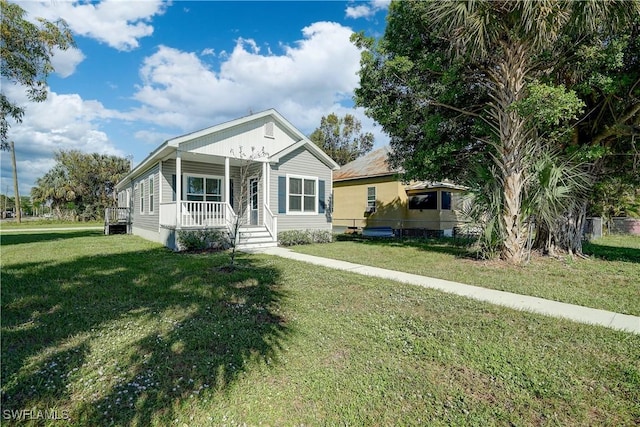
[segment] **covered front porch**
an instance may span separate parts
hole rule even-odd
[[[265,227],[275,242],[277,234],[277,219],[269,208],[269,189],[270,169],[266,159],[248,159],[189,153],[178,150],[175,154],[175,158],[165,158],[159,165],[160,186],[159,191],[159,225],[164,228],[180,229],[225,228],[231,230],[235,225],[244,226]]]

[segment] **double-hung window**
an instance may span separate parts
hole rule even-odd
[[[217,177],[187,176],[186,179],[186,200],[191,201],[207,201],[220,202],[223,200],[222,193],[222,179]]]
[[[317,213],[317,208],[318,204],[317,199],[317,178],[306,177],[288,176],[288,212],[293,213]]]
[[[139,184],[139,188],[140,212],[141,214],[144,213],[144,201],[145,197],[144,190],[144,182],[140,182]]]
[[[152,174],[149,178],[148,190],[149,196],[149,207],[148,209],[150,214],[154,212],[154,177]]]
[[[375,212],[376,208],[376,187],[367,187],[367,202],[366,211],[372,213],[370,212]]]

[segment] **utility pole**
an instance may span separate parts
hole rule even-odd
[[[21,206],[18,188],[18,183],[15,152],[14,142],[11,140],[10,147],[11,145],[12,161],[13,172],[14,190],[14,203],[17,223],[21,223]]]

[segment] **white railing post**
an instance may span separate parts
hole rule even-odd
[[[271,211],[267,204],[263,205],[265,214],[264,217],[264,224],[274,240],[275,242],[277,239],[277,218]]]

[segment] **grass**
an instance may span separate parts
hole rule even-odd
[[[239,255],[243,268],[233,273],[220,273],[218,268],[228,262],[227,254],[177,254],[133,236],[104,236],[92,231],[4,234],[2,241],[2,393],[3,425],[57,424],[53,421],[14,421],[4,415],[21,409],[56,410],[72,425],[442,425],[632,425],[640,420],[640,336],[497,307],[438,292],[263,255]]]
[[[632,315],[640,315],[640,236],[610,236],[585,245],[583,251],[591,257],[587,260],[577,259],[558,260],[546,257],[533,257],[530,263],[520,266],[511,266],[499,261],[478,261],[467,247],[446,239],[415,240],[364,239],[340,237],[334,244],[297,246],[292,249],[299,252],[443,279],[494,289],[529,295]]]

